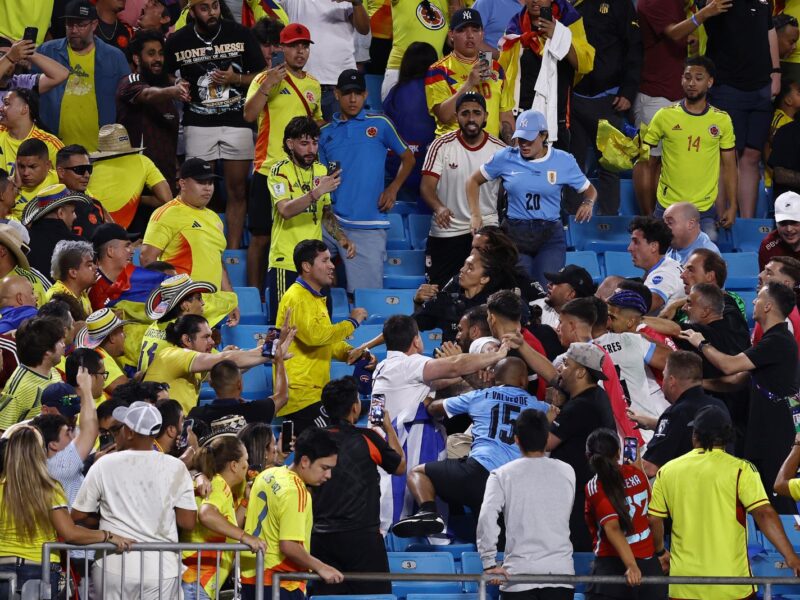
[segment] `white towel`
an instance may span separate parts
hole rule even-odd
[[[558,84],[557,63],[567,55],[571,46],[572,37],[571,30],[556,20],[553,38],[545,42],[541,66],[535,86],[535,95],[532,105],[532,109],[541,112],[545,117],[548,125],[549,141],[553,142],[558,139]]]

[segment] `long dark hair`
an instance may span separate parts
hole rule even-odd
[[[433,46],[425,42],[414,42],[409,45],[404,54],[400,64],[398,84],[406,82],[415,79],[423,78],[431,65],[437,61],[438,57],[437,53]]]
[[[600,428],[595,430],[589,435],[586,445],[589,463],[602,486],[605,493],[618,515],[622,530],[628,535],[633,529],[633,523],[628,511],[625,492],[624,480],[617,462],[617,455],[620,448],[617,433],[609,429]]]

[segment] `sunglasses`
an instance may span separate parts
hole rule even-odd
[[[87,174],[91,175],[93,171],[93,165],[80,165],[69,167],[63,167],[64,169],[69,170],[76,174],[76,175],[83,176]]]

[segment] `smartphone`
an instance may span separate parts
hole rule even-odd
[[[38,27],[25,27],[23,35],[23,40],[29,41],[35,44],[38,36]]]
[[[177,446],[179,449],[184,448],[188,445],[188,435],[189,429],[194,426],[194,419],[185,419],[183,425],[182,431],[180,436],[177,442]]]
[[[370,404],[368,415],[368,420],[371,425],[379,426],[383,424],[385,413],[385,394],[372,394]]]
[[[294,425],[292,420],[284,420],[281,425],[281,452],[288,455],[292,450],[291,446],[294,435]]]
[[[482,79],[486,79],[491,78],[492,67],[493,63],[493,59],[491,51],[479,51],[479,60],[483,65],[481,71],[481,75]]]
[[[553,20],[552,13],[552,8],[548,6],[549,7],[541,7],[540,10],[540,18],[544,19],[545,20],[551,21]]]
[[[638,453],[638,440],[634,437],[624,437],[623,456],[623,461],[636,462]]]
[[[285,56],[283,51],[276,51],[272,53],[270,65],[273,68],[285,63]]]
[[[267,332],[267,339],[262,346],[262,356],[271,359],[273,359],[278,349],[279,343],[279,339],[281,331],[280,328],[270,327]]]
[[[104,450],[114,444],[114,435],[110,432],[104,432],[99,435],[99,445],[98,450],[100,451]]]
[[[327,174],[330,175],[334,174],[337,171],[341,168],[340,162],[338,161],[332,161],[328,163],[327,170]]]

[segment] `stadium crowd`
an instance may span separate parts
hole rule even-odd
[[[572,585],[508,582],[510,574],[575,574],[575,553],[593,553],[592,574],[625,576],[627,584],[590,583],[585,598],[755,599],[754,585],[642,584],[649,575],[751,576],[748,544],[765,537],[785,567],[800,577],[800,558],[780,515],[796,515],[800,492],[800,311],[800,119],[800,0],[71,0],[2,0],[0,12],[0,574],[14,574],[18,588],[42,575],[43,543],[114,544],[116,553],[73,550],[50,555],[50,598],[216,598],[223,589],[256,598],[256,553],[264,552],[265,594],[275,573],[315,572],[319,581],[281,581],[280,598],[393,592],[390,581],[348,582],[347,572],[390,572],[387,550],[408,537],[435,548],[471,541],[504,599],[560,600],[578,597]],[[131,543],[244,543],[239,573],[232,551],[138,552]],[[7,579],[0,579],[0,599],[10,596]],[[419,266],[395,276],[404,260]]]

